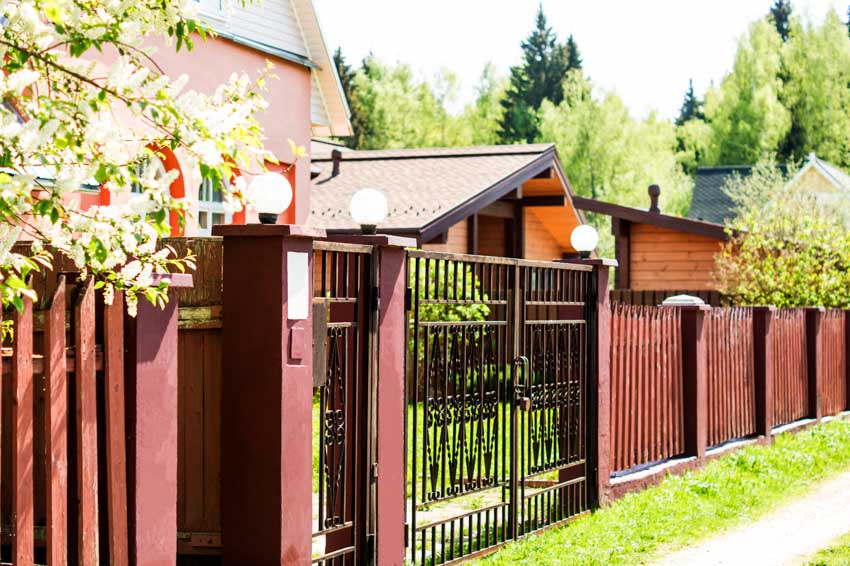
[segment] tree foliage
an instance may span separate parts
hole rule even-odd
[[[788,132],[791,124],[790,113],[781,102],[780,97],[783,86],[779,76],[782,64],[781,55],[782,40],[774,28],[765,20],[760,20],[751,25],[749,32],[740,42],[732,72],[724,78],[719,88],[710,88],[705,97],[705,115],[712,128],[711,152],[706,157],[709,163],[723,165],[754,163],[765,157],[774,156],[780,144]]]
[[[770,18],[777,32],[783,41],[787,42],[790,36],[791,30],[791,22],[793,9],[790,0],[776,0],[770,10]]]
[[[522,64],[511,67],[509,85],[502,103],[504,110],[500,123],[500,140],[504,143],[531,142],[539,136],[537,111],[545,99],[557,104],[563,99],[563,82],[568,70],[581,67],[581,59],[574,40],[571,35],[566,44],[560,44],[554,31],[549,27],[541,4],[536,17],[535,28],[521,44],[523,53]]]
[[[846,292],[850,283],[850,235],[847,212],[850,201],[843,194],[825,203],[821,195],[803,192],[788,184],[788,178],[770,161],[758,164],[748,178],[735,178],[727,184],[726,191],[736,204],[737,216],[728,227],[731,238],[724,246],[716,261],[716,277],[720,290],[741,305],[773,305],[779,307],[821,306],[840,308],[850,308],[850,295]]]
[[[69,256],[85,276],[94,275],[109,301],[115,289],[126,290],[128,308],[133,312],[139,294],[160,305],[167,299],[166,284],[155,284],[151,274],[191,265],[191,257],[176,258],[172,249],[157,250],[158,237],[169,234],[169,213],[185,214],[187,203],[170,195],[169,186],[178,174],[175,170],[157,178],[138,165],[166,149],[179,152],[185,169],[199,168],[201,176],[222,190],[228,208],[239,208],[250,198],[244,182],[224,183],[236,169],[255,170],[271,157],[262,147],[262,129],[252,115],[266,106],[259,93],[266,76],[255,80],[236,74],[210,96],[186,89],[186,77],[173,79],[164,74],[143,44],[147,37],[169,38],[173,50],[191,49],[197,36],[206,37],[207,31],[195,18],[196,3],[170,0],[104,3],[97,0],[18,0],[0,4],[0,59],[4,60],[0,83],[0,285],[4,305],[21,306],[21,296],[35,297],[26,276],[40,264],[49,266],[48,247]],[[145,190],[126,205],[98,206],[82,211],[74,194],[94,181],[115,194],[128,193],[135,184]],[[10,252],[18,238],[33,239],[34,260]],[[101,62],[105,52],[116,55],[108,69]]]
[[[783,61],[788,77],[784,84],[782,100],[794,118],[793,142],[788,145],[783,157],[800,160],[811,152],[839,166],[850,167],[850,39],[843,23],[835,12],[830,12],[821,26],[797,24],[783,50]]]

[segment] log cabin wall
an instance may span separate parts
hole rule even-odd
[[[715,255],[720,252],[722,240],[672,230],[645,224],[632,223],[630,227],[630,238],[629,261],[630,266],[629,287],[634,290],[668,290],[679,289],[702,290],[715,290],[716,286],[712,279]]]

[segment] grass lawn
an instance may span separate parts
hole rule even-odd
[[[850,564],[850,532],[833,542],[831,546],[817,553],[807,562],[808,566],[842,566]]]
[[[481,561],[488,565],[531,564],[538,566],[553,564],[562,565],[644,564],[662,552],[683,546],[740,522],[753,519],[769,511],[778,503],[803,493],[812,483],[850,466],[850,421],[831,421],[799,433],[780,435],[772,446],[751,446],[709,463],[702,469],[680,476],[669,476],[659,486],[629,495],[607,507],[561,528],[542,532],[512,544]],[[850,546],[844,546],[844,553],[850,553]],[[815,562],[815,564],[831,564],[840,562]]]

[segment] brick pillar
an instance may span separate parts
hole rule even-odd
[[[222,445],[222,527],[223,563],[236,565],[307,564],[311,563],[312,505],[312,349],[313,239],[324,236],[324,231],[288,225],[251,225],[214,226],[214,234],[224,236],[223,305]]]
[[[825,307],[812,307],[806,309],[806,328],[807,362],[809,385],[809,417],[821,420],[823,416],[823,344],[822,327],[823,315],[825,311]]]
[[[139,566],[162,566],[176,564],[177,542],[177,492],[178,384],[177,328],[178,302],[176,287],[192,287],[192,276],[184,274],[171,275],[171,289],[167,305],[161,309],[140,298],[136,318],[127,317],[125,324],[125,386],[128,445],[128,498],[130,563]]]
[[[685,455],[700,458],[705,456],[707,444],[708,419],[707,378],[707,345],[704,333],[705,314],[712,308],[707,305],[674,306],[681,311],[681,336],[683,383],[683,398],[685,445]]]
[[[775,307],[771,306],[753,307],[753,330],[755,398],[756,430],[756,435],[770,437],[774,422],[773,387],[774,370],[773,341],[773,322]]]
[[[377,476],[374,494],[376,556],[374,563],[381,565],[403,565],[404,558],[406,486],[404,477],[406,397],[405,392],[405,354],[407,347],[405,295],[407,287],[406,248],[417,246],[414,239],[382,235],[370,236],[338,236],[331,238],[335,241],[372,245],[376,247],[378,270],[378,306],[376,378],[376,436],[375,459]]]

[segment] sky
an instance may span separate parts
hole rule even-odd
[[[751,22],[767,13],[774,0],[543,0],[542,4],[550,25],[562,42],[569,33],[574,36],[583,59],[585,72],[597,86],[618,93],[636,117],[643,117],[655,109],[664,118],[676,117],[690,78],[700,96],[713,81],[716,85],[732,67],[737,43]],[[455,72],[462,83],[455,109],[474,98],[475,86],[485,64],[491,61],[504,76],[520,59],[520,43],[532,29],[539,0],[314,0],[328,46],[334,50],[340,46],[349,64],[357,63],[370,52],[386,63],[406,62],[423,78],[432,78],[443,68]],[[845,22],[849,0],[792,0],[795,13],[819,23],[830,8],[834,8]]]

